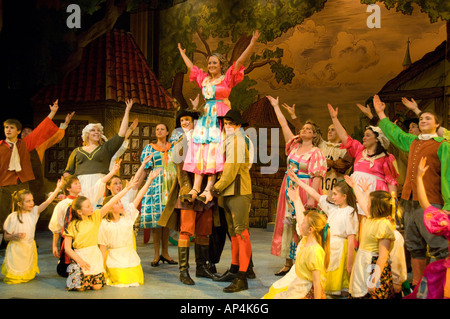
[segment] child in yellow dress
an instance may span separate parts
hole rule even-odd
[[[116,203],[132,188],[138,183],[137,179],[132,178],[125,188],[111,199],[107,204],[94,211],[90,201],[85,196],[80,196],[75,199],[72,204],[72,219],[64,234],[65,238],[65,251],[72,261],[68,268],[69,275],[66,282],[66,290],[77,290],[82,291],[88,289],[99,290],[104,286],[105,282],[103,256],[98,245],[99,229],[103,218],[112,207]]]
[[[371,192],[368,200],[352,177],[345,176],[346,182],[354,189],[356,197],[361,208],[365,215],[361,221],[360,240],[360,244],[355,259],[353,270],[350,279],[349,293],[351,298],[376,299],[390,299],[395,298],[391,266],[389,262],[389,256],[395,240],[394,228],[391,221],[392,213],[396,211],[397,207],[395,196],[385,191],[379,190]]]
[[[325,299],[324,287],[325,283],[325,270],[328,266],[329,260],[330,238],[326,215],[314,210],[305,211],[299,196],[298,187],[288,189],[288,195],[293,201],[295,206],[297,224],[296,227],[298,233],[303,236],[298,246],[294,269],[296,276],[289,282],[285,282],[286,286],[275,289],[272,286],[268,293],[262,298],[266,299]]]
[[[60,179],[57,183],[55,190],[41,205],[35,207],[32,193],[28,190],[24,189],[13,193],[12,198],[12,204],[13,212],[7,218],[4,224],[5,240],[9,242],[5,254],[5,258],[2,267],[2,274],[5,276],[3,281],[8,284],[15,284],[27,282],[35,278],[36,273],[39,273],[37,247],[34,239],[36,224],[40,215],[55,198],[59,192],[62,186],[63,179]]]

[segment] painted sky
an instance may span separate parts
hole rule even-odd
[[[256,69],[248,75],[259,83],[254,87],[263,95],[279,96],[281,102],[296,104],[297,112],[304,119],[311,118],[324,128],[331,123],[326,105],[330,103],[339,107],[340,119],[351,133],[354,124],[359,118],[359,111],[354,103],[363,103],[367,98],[380,90],[385,83],[401,72],[408,38],[409,38],[411,58],[413,62],[419,59],[426,53],[434,50],[447,37],[445,23],[441,21],[431,24],[427,15],[420,12],[420,8],[414,8],[412,16],[404,15],[392,9],[388,10],[380,4],[381,28],[368,28],[366,21],[371,13],[366,12],[367,7],[356,0],[329,0],[321,11],[267,45],[260,43],[254,49],[260,52],[266,47],[273,50],[277,46],[284,49],[283,63],[294,68],[295,76],[291,84],[287,85],[277,82],[268,67]],[[190,96],[189,89],[194,87],[186,83],[184,96]],[[210,38],[208,42],[213,46],[219,40]]]

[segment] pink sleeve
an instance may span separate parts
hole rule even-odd
[[[385,180],[387,184],[399,186],[398,185],[397,179],[399,175],[398,170],[396,165],[396,161],[395,157],[391,154],[389,154],[388,158],[385,159],[383,166],[385,176]]]
[[[425,209],[423,216],[423,221],[426,228],[430,233],[439,236],[443,236],[450,240],[450,220],[449,216],[440,210],[430,205],[430,206]]]
[[[193,66],[192,66],[189,77],[189,79],[191,82],[196,81],[197,85],[201,88],[202,88],[202,83],[204,79],[209,75],[195,65]]]
[[[245,68],[242,64],[238,71],[235,71],[235,66],[236,62],[234,62],[232,66],[228,68],[227,72],[226,72],[224,80],[228,87],[233,87],[242,81],[244,77],[244,70]]]
[[[311,156],[308,165],[308,174],[312,177],[320,177],[324,178],[327,172],[327,162],[325,157],[322,152],[319,148],[316,148],[316,149]]]
[[[293,136],[286,144],[285,148],[286,152],[286,155],[289,155],[292,150],[300,139],[301,138],[297,135],[298,136]]]
[[[342,149],[346,149],[348,154],[352,157],[354,158],[363,151],[364,147],[360,142],[348,136],[347,141],[347,142],[345,145],[342,143],[340,148]]]

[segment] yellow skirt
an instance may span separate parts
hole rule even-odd
[[[326,282],[324,290],[326,294],[339,295],[344,291],[348,293],[349,287],[349,276],[347,270],[348,242],[346,238],[342,248],[342,252],[340,253],[338,266],[331,271],[326,271]]]
[[[5,258],[2,267],[2,274],[5,276],[3,281],[8,284],[16,284],[28,282],[35,278],[36,273],[39,273],[37,248],[34,240],[29,242],[19,241],[9,241],[5,254]]]
[[[144,284],[144,276],[142,266],[138,264],[138,266],[127,268],[107,268],[106,275],[106,283],[110,286],[123,287],[138,286]]]

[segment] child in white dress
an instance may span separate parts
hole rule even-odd
[[[120,201],[113,205],[102,221],[99,233],[99,240],[100,250],[104,253],[104,257],[106,269],[106,284],[111,286],[120,287],[125,287],[142,285],[144,281],[143,271],[140,263],[140,259],[136,251],[136,243],[133,228],[135,221],[139,214],[138,207],[145,193],[155,177],[159,174],[161,169],[158,169],[151,172],[146,182],[132,202],[124,204]],[[106,205],[113,196],[105,197],[103,205]]]
[[[28,190],[24,189],[13,193],[12,198],[12,204],[13,211],[7,218],[4,224],[5,240],[9,242],[5,254],[5,258],[2,267],[2,274],[5,276],[3,281],[8,284],[15,284],[27,282],[35,278],[36,273],[39,273],[37,247],[34,239],[36,224],[40,215],[55,198],[61,189],[62,183],[62,178],[57,183],[56,187],[54,191],[45,202],[35,207],[32,193]]]

